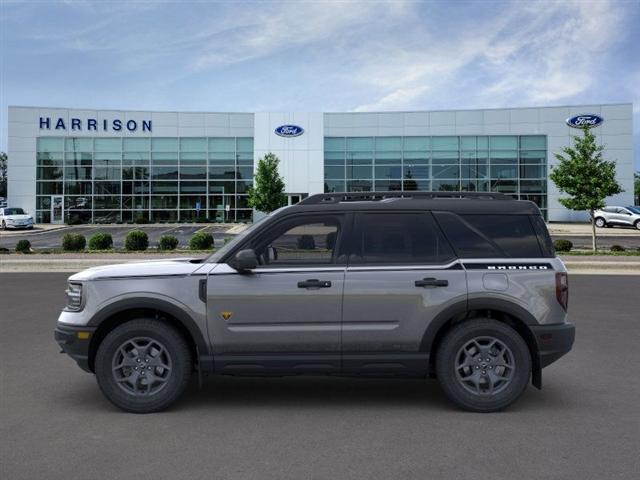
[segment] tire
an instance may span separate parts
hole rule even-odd
[[[634,223],[634,227],[639,230],[640,230],[640,220],[638,220]]]
[[[516,331],[504,323],[491,319],[471,319],[455,326],[446,334],[436,353],[436,372],[438,380],[448,398],[459,407],[465,410],[476,412],[492,412],[502,410],[516,401],[523,393],[529,382],[531,371],[531,357],[526,343]],[[471,357],[463,352],[479,351],[475,345],[485,348],[491,346],[495,339],[487,357],[481,357],[487,352]],[[494,392],[489,391],[490,379],[494,380]],[[509,363],[509,359],[512,367],[507,368],[503,366]],[[460,363],[463,357],[467,363]],[[502,352],[499,356],[493,353]],[[474,339],[480,343],[474,344]]]
[[[125,411],[135,413],[148,413],[160,411],[170,406],[182,393],[189,382],[193,365],[190,350],[184,337],[173,327],[161,321],[143,318],[129,321],[113,329],[103,340],[99,346],[95,360],[95,371],[98,384],[104,395],[116,406]]]
[[[607,226],[607,222],[602,217],[598,217],[595,219],[595,223],[596,227],[601,228],[605,227]]]
[[[1,228],[3,231],[6,230],[6,225],[5,221],[2,221]]]

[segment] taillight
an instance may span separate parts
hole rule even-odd
[[[556,273],[555,277],[556,281],[556,297],[558,302],[566,312],[567,311],[568,305],[569,288],[568,283],[568,274],[564,272],[560,273]]]

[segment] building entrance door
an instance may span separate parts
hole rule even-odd
[[[60,224],[64,222],[64,197],[61,195],[55,195],[51,197],[51,224]]]

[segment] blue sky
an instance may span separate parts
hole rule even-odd
[[[81,1],[0,1],[1,26],[0,150],[6,150],[6,117],[8,105],[30,105],[130,109],[214,111],[346,111],[472,108],[634,102],[635,164],[640,167],[640,1],[475,1],[469,2],[365,1],[211,2]]]

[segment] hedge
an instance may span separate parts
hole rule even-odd
[[[125,249],[129,251],[145,251],[148,247],[148,235],[144,231],[140,230],[133,230],[128,232],[125,238]]]
[[[99,232],[90,237],[88,246],[90,250],[107,250],[113,248],[113,240],[111,234],[102,232]]]
[[[66,233],[62,239],[62,247],[64,251],[83,251],[86,245],[86,240],[84,236],[80,234],[74,233]]]
[[[203,232],[196,232],[191,238],[189,242],[189,248],[193,250],[207,250],[212,248],[214,241],[213,237],[211,234]]]
[[[169,235],[164,235],[159,238],[158,245],[159,250],[175,250],[178,245],[179,241],[175,236]]]

